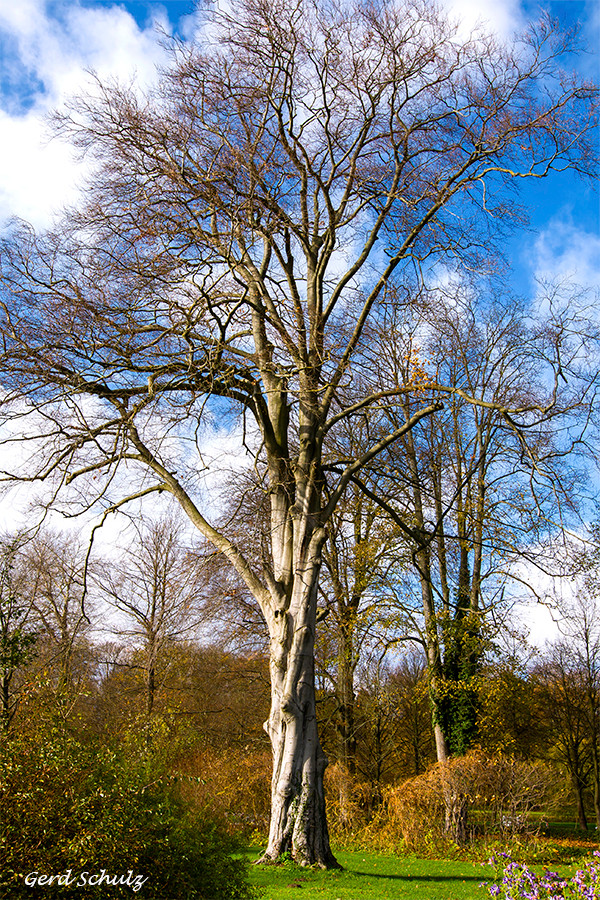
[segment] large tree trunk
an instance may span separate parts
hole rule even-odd
[[[288,852],[298,863],[305,865],[336,866],[336,861],[330,848],[326,817],[323,778],[327,763],[327,759],[321,748],[317,726],[312,665],[308,655],[304,655],[300,665],[300,681],[296,690],[290,692],[284,687],[285,673],[277,671],[277,662],[271,662],[273,697],[269,719],[266,726],[271,740],[273,755],[273,769],[271,795],[271,819],[268,846],[261,861],[276,861]]]
[[[268,846],[260,862],[275,862],[288,852],[300,865],[316,865],[326,868],[338,866],[331,850],[325,809],[324,774],[328,761],[321,747],[317,728],[314,667],[314,652],[317,586],[320,564],[320,552],[325,532],[313,535],[295,570],[290,601],[284,608],[276,609],[269,621],[271,637],[270,665],[271,681],[271,711],[265,727],[271,741],[273,757],[273,770],[271,790],[271,819]]]

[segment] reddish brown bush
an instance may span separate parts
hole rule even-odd
[[[430,846],[445,846],[451,843],[466,843],[479,834],[509,836],[534,833],[539,825],[533,821],[531,813],[539,808],[547,795],[551,780],[547,767],[540,763],[531,763],[502,755],[491,757],[479,752],[473,752],[461,757],[454,758],[443,764],[437,764],[425,773],[391,788],[385,795],[384,809],[374,826],[387,846],[403,843],[405,847],[415,850],[423,850]]]
[[[328,767],[325,776],[325,789],[326,793],[328,822],[331,832],[338,841],[345,841],[350,837],[355,838],[369,824],[380,801],[379,794],[371,783],[361,781],[350,774],[345,766],[338,762]]]
[[[173,768],[173,773],[179,780],[182,798],[193,806],[211,811],[213,818],[220,822],[229,833],[248,838],[254,832],[267,834],[270,809],[270,790],[272,759],[268,751],[242,752],[236,753],[230,749],[226,752],[218,753],[212,749],[202,749],[180,758]]]

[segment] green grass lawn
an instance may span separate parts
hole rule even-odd
[[[368,853],[339,851],[336,855],[343,871],[323,871],[304,870],[294,865],[250,867],[251,880],[264,891],[264,900],[300,900],[304,897],[320,900],[415,900],[486,900],[487,892],[478,885],[492,876],[492,870],[477,863],[460,861],[428,860]],[[251,861],[257,858],[257,853],[247,853]]]

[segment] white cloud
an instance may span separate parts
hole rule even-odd
[[[22,0],[18,3],[11,2],[11,0],[3,0],[0,4],[0,27],[5,29],[18,36],[30,34],[35,31],[36,25],[36,21],[39,17],[41,6],[39,0]]]
[[[32,114],[22,117],[12,117],[0,110],[0,130],[4,138],[0,145],[0,218],[5,219],[12,215],[17,215],[39,227],[48,224],[52,211],[75,199],[78,170],[71,151],[65,144],[57,141],[48,144],[43,134],[43,124],[38,115]]]
[[[520,0],[443,0],[443,4],[452,18],[458,20],[461,24],[461,37],[480,27],[485,32],[490,31],[502,38],[507,38],[523,28],[525,21],[521,7]]]
[[[564,214],[551,220],[547,228],[540,233],[535,245],[535,262],[534,266],[536,278],[544,282],[562,282],[569,281],[578,286],[594,289],[600,288],[600,234],[578,228],[569,215]]]
[[[120,6],[84,7],[75,2],[66,2],[51,18],[42,0],[27,0],[17,9],[12,0],[0,0],[0,27],[13,43],[12,50],[17,54],[22,65],[43,82],[50,102],[58,102],[67,94],[80,87],[86,68],[95,68],[103,78],[109,74],[127,80],[134,72],[141,83],[152,81],[155,75],[155,64],[163,57],[154,26],[169,28],[167,19],[159,13],[146,29],[141,30],[130,13]]]
[[[12,89],[1,97],[0,123],[3,139],[0,148],[0,221],[17,214],[39,227],[47,225],[54,210],[74,199],[81,172],[69,148],[57,141],[49,142],[45,120],[47,113],[91,83],[87,70],[94,69],[101,78],[115,77],[125,82],[134,81],[140,88],[149,84],[156,78],[156,66],[165,58],[154,25],[167,29],[168,22],[161,13],[146,29],[140,29],[131,15],[120,6],[86,8],[73,1],[65,3],[51,17],[43,0],[0,0],[0,30],[5,48],[5,66]]]
[[[560,617],[556,608],[549,604],[529,602],[530,603],[518,603],[511,608],[511,622],[524,631],[530,645],[540,650],[547,648],[548,644],[560,638],[560,632],[558,622]]]

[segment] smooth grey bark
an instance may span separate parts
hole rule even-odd
[[[271,680],[271,711],[265,727],[270,738],[273,752],[273,768],[271,798],[271,819],[268,843],[262,862],[275,861],[287,852],[303,865],[335,866],[336,862],[330,848],[325,806],[323,779],[327,761],[319,740],[315,702],[314,647],[316,620],[316,594],[320,562],[318,558],[326,534],[320,529],[312,537],[298,565],[289,609],[275,609],[268,622],[271,634],[270,666]]]

